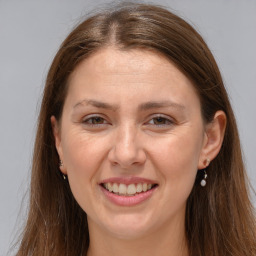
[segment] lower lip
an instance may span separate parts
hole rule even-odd
[[[157,187],[157,186],[145,192],[142,192],[133,196],[123,196],[115,194],[111,192],[110,192],[101,186],[100,186],[105,196],[113,203],[120,206],[132,206],[137,205],[145,201],[150,198]]]

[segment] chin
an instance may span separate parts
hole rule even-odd
[[[107,227],[109,228],[108,233],[112,234],[112,236],[124,240],[132,240],[141,238],[147,235],[149,235],[150,231],[150,227],[140,226],[133,227],[125,225],[119,226],[121,225],[114,225],[116,226]]]
[[[107,233],[117,238],[126,240],[137,239],[144,236],[149,234],[151,229],[153,228],[152,221],[150,221],[151,218],[143,216],[136,214],[129,214],[125,213],[117,216],[111,216],[107,221],[105,217],[105,222],[101,223],[102,228],[106,230]]]

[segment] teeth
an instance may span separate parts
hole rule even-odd
[[[136,184],[132,184],[126,185],[127,184],[108,183],[104,183],[103,185],[105,189],[106,189],[110,192],[121,195],[132,196],[136,194],[137,193],[145,192],[149,190],[153,187],[153,184],[141,183]]]
[[[136,192],[138,193],[142,192],[142,184],[138,183],[140,184],[137,184],[137,187]]]
[[[107,183],[107,188],[111,193],[113,190],[113,185],[111,183]]]
[[[127,193],[128,195],[132,195],[136,194],[136,189],[135,184],[129,184],[127,189]]]
[[[115,184],[114,182],[113,187],[113,191],[114,193],[118,193],[119,192],[119,188],[116,182]]]
[[[118,190],[119,194],[126,195],[127,191],[127,186],[124,184],[120,184],[119,187],[119,192]]]

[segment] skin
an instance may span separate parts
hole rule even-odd
[[[211,124],[204,124],[201,114],[199,99],[190,80],[173,65],[170,61],[158,54],[147,50],[137,50],[121,51],[112,47],[107,47],[97,52],[78,65],[70,77],[68,94],[64,105],[62,117],[58,123],[54,116],[51,119],[57,150],[62,161],[61,171],[68,176],[71,189],[74,196],[81,207],[87,213],[90,237],[89,256],[104,255],[188,255],[185,237],[185,217],[186,201],[192,189],[197,171],[207,166],[207,159],[211,160],[219,153],[225,128],[225,114],[221,111],[217,112]],[[109,201],[100,188],[99,182],[106,178],[117,177],[135,177],[147,178],[159,184],[149,199],[135,206],[119,206]],[[164,103],[165,107],[154,104],[144,104],[150,102]]]

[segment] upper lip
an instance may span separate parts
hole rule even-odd
[[[153,180],[145,178],[139,177],[132,176],[128,177],[113,177],[105,179],[99,182],[99,184],[110,183],[127,184],[125,185],[134,184],[142,183],[153,184],[157,184],[157,182]]]

